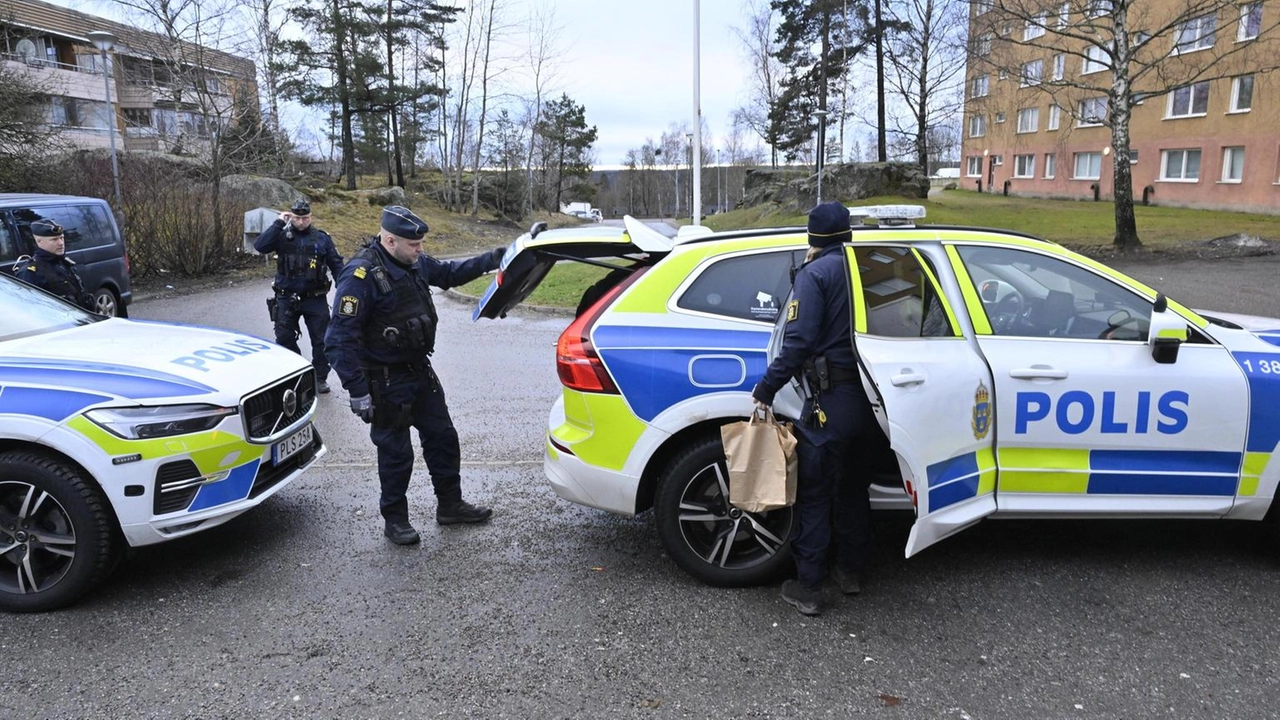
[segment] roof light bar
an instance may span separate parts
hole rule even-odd
[[[852,217],[875,220],[880,226],[909,226],[914,225],[916,221],[922,220],[927,216],[925,207],[918,205],[878,205],[876,206],[865,206],[848,208]]]

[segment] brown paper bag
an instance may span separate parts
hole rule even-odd
[[[728,424],[720,427],[729,475],[729,503],[746,512],[763,512],[792,505],[795,500],[798,465],[796,450],[797,443],[791,424],[779,422],[770,409],[762,416],[758,408],[749,420]]]

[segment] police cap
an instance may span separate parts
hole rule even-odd
[[[833,201],[818,205],[810,211],[808,218],[808,243],[815,247],[824,247],[834,244],[851,240],[850,214],[848,209],[839,202]]]
[[[304,199],[298,199],[292,206],[290,211],[292,215],[299,217],[305,217],[311,215],[311,207],[308,201]]]
[[[33,236],[40,237],[57,237],[64,234],[64,230],[59,224],[52,220],[42,218],[31,222],[30,229]]]
[[[385,206],[381,215],[381,228],[387,232],[398,237],[413,240],[421,240],[429,230],[426,223],[407,208],[400,206]]]

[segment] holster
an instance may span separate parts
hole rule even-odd
[[[806,361],[804,365],[804,370],[806,377],[809,381],[812,388],[820,392],[829,390],[831,386],[831,377],[830,370],[826,356],[816,356]]]
[[[266,303],[269,313],[269,317],[273,323],[277,322],[278,308],[277,300],[275,296],[271,296],[266,299]]]
[[[406,428],[412,426],[412,403],[391,403],[387,397],[386,386],[384,382],[372,381],[369,385],[371,397],[374,404],[374,416],[372,422],[374,426],[393,428]]]

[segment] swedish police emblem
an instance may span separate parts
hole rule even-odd
[[[992,410],[990,402],[989,392],[981,380],[975,392],[975,401],[972,412],[972,420],[971,425],[975,439],[981,440],[987,436],[990,430]]]
[[[343,295],[340,300],[338,310],[338,314],[345,316],[355,316],[357,313],[359,301],[358,297],[347,295]]]

